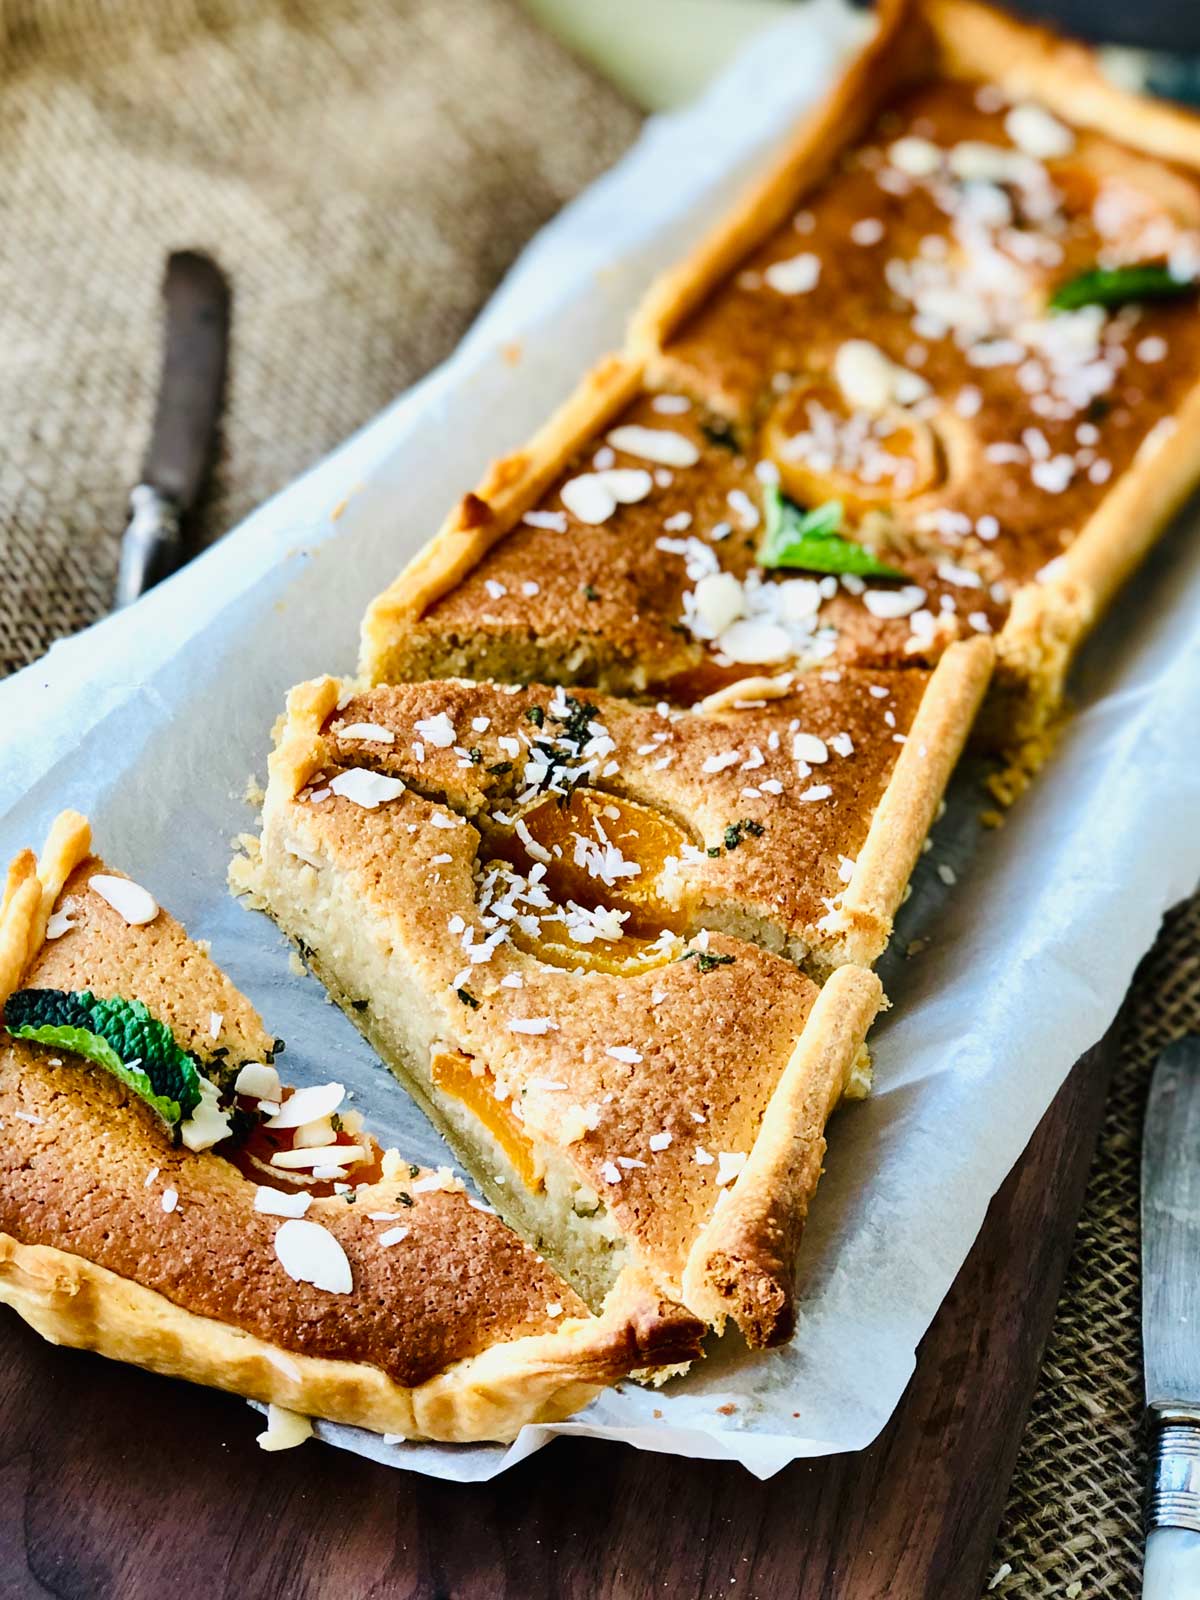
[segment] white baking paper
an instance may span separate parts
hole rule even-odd
[[[461,1481],[489,1478],[559,1433],[620,1439],[648,1449],[740,1462],[763,1477],[798,1457],[862,1448],[884,1425],[909,1379],[916,1346],[976,1236],[987,1205],[1075,1059],[1105,1031],[1166,907],[1193,889],[1200,870],[1200,555],[1189,527],[1167,539],[1086,654],[1077,681],[1081,708],[1056,759],[998,833],[979,829],[980,789],[961,774],[883,971],[895,1008],[875,1029],[876,1096],[834,1117],[827,1168],[804,1241],[801,1325],[789,1349],[751,1356],[729,1339],[688,1377],[655,1394],[626,1383],[566,1425],[526,1430],[512,1448],[387,1444],[357,1430],[321,1426],[323,1438],[395,1465]],[[269,731],[289,684],[321,671],[353,670],[357,623],[366,602],[425,539],[488,458],[518,443],[596,355],[618,343],[624,316],[651,275],[698,237],[757,157],[824,85],[863,24],[829,0],[819,0],[756,41],[695,108],[651,122],[635,150],[537,239],[456,357],[343,448],[128,613],[105,621],[0,686],[0,854],[40,840],[54,812],[68,803],[91,814],[100,850],[161,896],[289,1041],[283,1065],[292,1081],[346,1080],[376,1131],[418,1160],[447,1159],[439,1140],[314,980],[294,977],[280,935],[226,893],[231,838],[254,823],[243,798],[248,774],[263,776]],[[516,338],[522,355],[515,368],[499,348]],[[899,953],[916,937],[930,942],[910,960]]]

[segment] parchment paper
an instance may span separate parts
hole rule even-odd
[[[1106,1028],[1165,908],[1191,890],[1200,874],[1200,556],[1189,526],[1167,539],[1087,652],[1076,678],[1080,709],[1056,759],[1000,832],[982,831],[977,775],[961,773],[882,972],[895,1006],[875,1029],[876,1095],[833,1119],[827,1168],[804,1241],[801,1326],[789,1349],[752,1357],[728,1339],[690,1376],[655,1394],[624,1384],[570,1423],[525,1431],[511,1448],[393,1444],[351,1429],[321,1426],[323,1438],[392,1464],[463,1482],[491,1477],[560,1432],[621,1439],[647,1449],[736,1461],[765,1477],[795,1458],[864,1447],[888,1419],[913,1368],[914,1350],[975,1237],[988,1203],[1074,1061]],[[243,798],[248,773],[263,775],[270,728],[290,684],[317,672],[353,670],[359,615],[493,454],[518,444],[596,355],[617,343],[625,314],[651,275],[697,237],[752,163],[830,77],[863,23],[829,0],[819,0],[753,43],[695,108],[651,123],[633,153],[536,240],[454,360],[132,612],[105,621],[0,686],[0,854],[40,840],[55,810],[69,803],[92,815],[100,850],[151,888],[212,951],[288,1043],[284,1066],[293,1082],[345,1079],[377,1132],[418,1160],[447,1160],[442,1144],[314,980],[294,977],[279,933],[225,891],[231,838],[254,823]],[[522,354],[515,368],[499,346],[517,338]],[[950,887],[934,869],[948,863],[958,878]]]

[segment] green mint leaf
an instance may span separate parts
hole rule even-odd
[[[118,997],[99,999],[89,991],[26,989],[10,995],[4,1009],[4,1024],[11,1035],[79,1054],[105,1068],[146,1101],[172,1130],[195,1111],[201,1100],[201,1081],[197,1061],[178,1045],[169,1027],[151,1014],[143,1002]]]
[[[146,1102],[173,1131],[183,1119],[178,1101],[155,1094],[149,1076],[138,1067],[127,1066],[103,1036],[84,1029],[67,1025],[46,1027],[20,1026],[8,1029],[13,1036],[84,1057],[102,1067]]]
[[[901,579],[906,575],[879,560],[863,546],[840,536],[843,509],[840,502],[831,501],[805,512],[773,485],[768,485],[764,493],[765,515],[764,534],[758,557],[759,564],[768,569],[798,569],[828,574]]]
[[[1071,311],[1093,304],[1113,308],[1140,301],[1176,298],[1196,291],[1197,285],[1192,281],[1174,277],[1165,265],[1146,263],[1107,269],[1092,269],[1058,286],[1050,297],[1049,305],[1052,310]]]

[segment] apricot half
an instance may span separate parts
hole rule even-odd
[[[876,414],[851,408],[833,379],[813,378],[792,386],[771,412],[763,429],[762,450],[778,468],[784,492],[801,506],[816,506],[836,499],[850,516],[923,494],[938,484],[943,476],[941,453],[933,427],[899,404],[889,404]]]
[[[565,906],[569,901],[588,908],[602,906],[626,913],[624,933],[653,941],[666,929],[680,931],[678,917],[660,891],[667,860],[680,856],[688,840],[681,826],[652,807],[581,785],[566,796],[549,795],[534,801],[491,840],[493,852],[527,874],[532,860],[544,865],[543,885],[557,904]]]
[[[436,1088],[465,1105],[492,1135],[527,1188],[535,1191],[543,1186],[536,1164],[533,1144],[520,1121],[508,1105],[496,1097],[494,1079],[484,1066],[460,1050],[443,1049],[435,1051],[431,1059],[431,1079]]]

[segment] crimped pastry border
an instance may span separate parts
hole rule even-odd
[[[876,30],[851,59],[823,97],[802,117],[763,170],[687,256],[663,272],[651,285],[630,318],[626,343],[627,355],[644,366],[651,384],[655,381],[655,363],[663,345],[716,286],[795,209],[798,200],[829,173],[840,156],[866,130],[883,104],[901,87],[931,75],[937,54],[933,35],[918,15],[916,0],[878,0]]]
[[[65,810],[56,817],[39,858],[30,848],[20,852],[10,864],[0,905],[0,1009],[18,986],[22,976],[38,954],[45,939],[49,916],[70,875],[89,855],[92,833],[87,819],[75,811]]]
[[[882,953],[890,936],[894,918],[991,679],[995,652],[989,638],[979,636],[952,644],[938,661],[884,792],[876,808],[837,916],[846,929],[839,953],[843,962],[869,966]]]
[[[561,1420],[589,1402],[606,1385],[644,1364],[641,1335],[657,1316],[649,1298],[614,1303],[601,1320],[572,1319],[552,1334],[533,1335],[488,1348],[414,1387],[403,1387],[369,1364],[313,1357],[288,1351],[233,1326],[190,1312],[158,1293],[75,1254],[47,1246],[30,1246],[0,1233],[0,1297],[49,1342],[89,1350],[169,1376],[180,1377],[314,1417],[413,1439],[459,1442],[511,1440],[525,1424]]]
[[[719,1329],[730,1316],[752,1345],[774,1345],[790,1339],[796,1327],[796,1260],[810,1202],[820,1178],[826,1145],[824,1129],[846,1086],[850,1070],[884,996],[877,976],[860,968],[847,966],[833,973],[820,992],[804,1030],[771,1099],[744,1169],[692,1247],[684,1274],[684,1303]]]
[[[637,1370],[689,1361],[695,1354],[695,1328],[637,1274],[627,1274],[598,1317],[567,1319],[552,1333],[526,1336],[491,1346],[415,1386],[401,1385],[370,1364],[307,1356],[278,1346],[230,1324],[189,1311],[160,1293],[67,1250],[25,1243],[0,1232],[0,1298],[49,1341],[83,1349],[317,1417],[402,1436],[452,1442],[511,1439],[526,1423],[560,1420],[589,1402],[603,1387]],[[0,908],[0,1007],[13,991],[44,942],[47,919],[68,878],[90,852],[91,827],[80,813],[65,811],[55,820],[39,861],[32,850],[21,851],[9,868]]]

